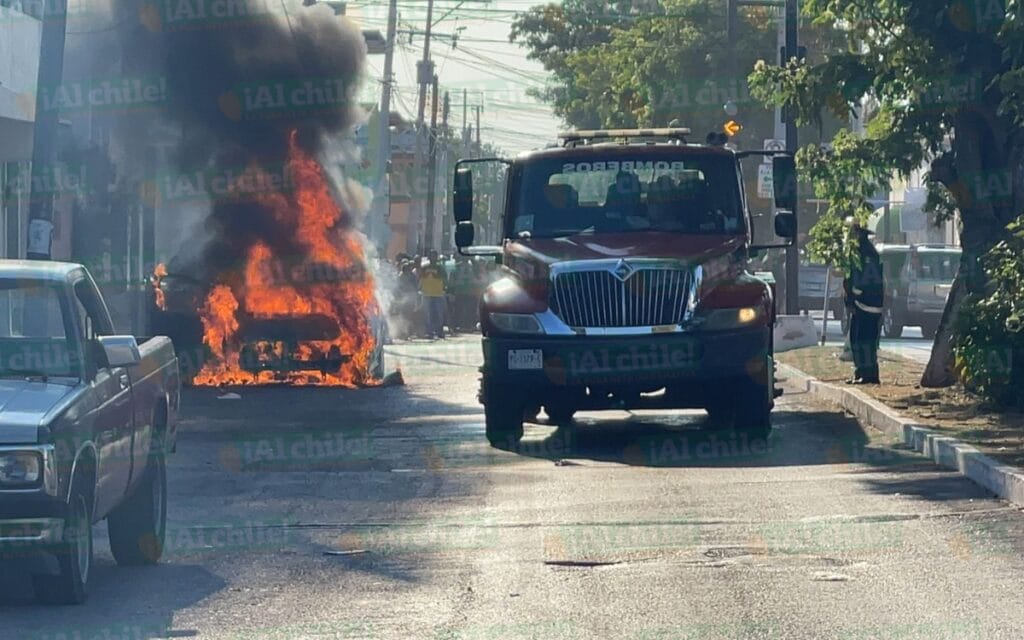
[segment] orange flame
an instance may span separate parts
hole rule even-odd
[[[268,207],[280,225],[292,230],[293,241],[303,249],[302,264],[283,267],[285,256],[277,256],[269,243],[257,242],[249,247],[244,265],[236,272],[220,274],[219,283],[209,293],[200,314],[204,330],[204,340],[211,357],[193,381],[199,385],[273,384],[278,383],[352,386],[378,383],[368,374],[375,342],[369,319],[377,313],[374,282],[368,270],[361,237],[353,228],[347,214],[337,203],[321,166],[297,145],[294,134],[290,140],[288,164],[292,190],[260,194],[258,204]],[[313,316],[336,326],[336,336],[328,339],[296,339],[285,343],[278,337],[245,344],[243,337],[245,322],[302,320]],[[327,370],[302,370],[291,367],[252,370],[251,360],[321,361],[332,358],[346,361]],[[263,172],[254,162],[246,172],[250,178]]]

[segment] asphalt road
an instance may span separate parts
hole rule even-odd
[[[878,638],[1021,639],[1024,634],[1024,514],[960,477],[892,447],[884,437],[797,393],[787,393],[776,410],[776,432],[766,445],[741,442],[705,428],[701,413],[585,414],[574,431],[532,424],[519,452],[496,451],[485,444],[481,411],[475,400],[479,346],[474,338],[390,346],[391,363],[401,362],[408,386],[364,390],[242,389],[240,400],[219,400],[212,389],[187,392],[179,451],[169,460],[169,534],[166,561],[154,568],[116,569],[101,526],[96,528],[98,554],[89,602],[79,607],[48,608],[31,604],[24,576],[0,575],[0,637],[90,640],[165,638]]]

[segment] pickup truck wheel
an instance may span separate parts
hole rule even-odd
[[[91,521],[91,509],[88,494],[79,486],[73,488],[72,495],[64,525],[63,539],[55,551],[59,571],[58,575],[33,575],[33,587],[38,600],[47,604],[81,604],[86,598],[88,581],[93,555],[93,543]]]
[[[882,330],[885,337],[890,338],[898,338],[902,336],[904,325],[902,315],[897,311],[893,309],[891,305],[885,307],[883,314]]]
[[[566,424],[572,421],[577,410],[574,406],[566,404],[557,404],[553,405],[545,405],[544,410],[550,422],[554,424]]]
[[[486,436],[491,445],[498,448],[513,448],[523,436],[523,427],[525,403],[514,387],[490,384],[486,380],[483,385],[483,400],[485,412],[485,426]]]
[[[839,317],[841,332],[845,335],[849,334],[850,322],[850,314],[849,310],[844,307]]]
[[[745,433],[756,439],[767,439],[771,432],[771,410],[773,402],[773,389],[768,385],[762,384],[758,381],[752,380],[739,389],[735,397],[735,410],[733,427],[735,431]]]
[[[922,321],[921,329],[923,337],[927,339],[934,339],[937,333],[939,325],[939,319],[926,319]]]
[[[108,516],[109,535],[111,551],[118,565],[127,566],[150,565],[157,563],[163,553],[166,525],[166,470],[163,452],[153,453],[145,472],[146,476],[130,497]]]

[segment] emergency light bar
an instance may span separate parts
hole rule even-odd
[[[565,146],[584,141],[590,141],[638,138],[659,138],[684,141],[685,136],[690,135],[692,131],[688,128],[675,128],[625,129],[591,130],[578,130],[559,133],[558,137]]]

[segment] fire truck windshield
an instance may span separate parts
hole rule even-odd
[[[674,157],[661,156],[656,159],[638,153],[634,156],[616,154],[615,159],[595,161],[593,153],[579,157],[563,156],[539,159],[524,166],[509,231],[512,237],[554,237],[592,233],[617,233],[637,231],[658,231],[691,234],[740,234],[746,231],[735,165],[730,157],[717,155],[680,154]]]

